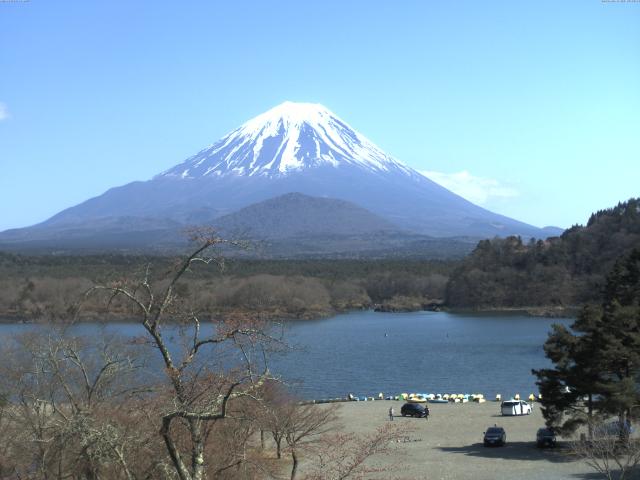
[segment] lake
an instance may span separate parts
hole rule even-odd
[[[314,399],[343,397],[348,394],[373,396],[381,392],[387,395],[409,392],[444,393],[482,393],[488,398],[493,398],[497,392],[508,398],[518,392],[522,397],[538,391],[531,370],[551,365],[544,355],[542,346],[553,323],[570,324],[571,319],[551,319],[509,314],[457,314],[441,312],[381,313],[370,311],[363,311],[338,315],[332,318],[308,321],[290,321],[286,323],[287,339],[296,348],[285,356],[271,358],[272,371],[283,376],[303,398]],[[138,324],[110,324],[109,328],[128,336],[140,335],[143,331]],[[0,324],[0,336],[34,328],[34,325]],[[95,324],[84,324],[76,327],[83,334],[97,332],[101,327]]]
[[[382,313],[366,311],[345,314],[322,320],[289,322],[289,336],[292,342],[305,347],[304,351],[295,352],[282,359],[276,359],[274,369],[290,379],[298,378],[304,381],[298,388],[301,395],[307,398],[339,397],[351,393],[358,395],[396,394],[404,392],[448,393],[482,393],[489,398],[500,392],[504,397],[518,393],[522,396],[538,392],[531,369],[547,367],[551,364],[544,356],[543,345],[553,323],[571,324],[571,319],[551,319],[509,314],[456,314],[440,312]]]

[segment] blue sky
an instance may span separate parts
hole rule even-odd
[[[0,2],[0,230],[33,224],[116,185],[146,179],[180,162],[250,118],[286,100],[322,103],[390,154],[491,210],[537,225],[567,226],[585,222],[591,212],[640,194],[640,3],[592,0],[519,2],[509,1],[442,1],[392,2],[352,1],[293,2],[57,1],[34,0],[23,2]]]

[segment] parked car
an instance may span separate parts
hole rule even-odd
[[[546,446],[550,447],[554,447],[556,444],[556,437],[555,433],[552,428],[542,428],[538,429],[536,436],[536,446],[540,448],[546,447]]]
[[[419,418],[428,416],[428,410],[423,406],[419,404],[411,403],[405,403],[401,408],[401,415],[404,416],[418,417]]]
[[[495,426],[487,429],[484,433],[483,441],[485,446],[504,446],[506,443],[506,433],[504,428]]]
[[[520,400],[515,400],[511,400],[503,401],[501,404],[501,414],[504,416],[528,415],[531,413],[532,409],[531,405],[528,402]]]

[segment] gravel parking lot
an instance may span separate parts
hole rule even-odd
[[[566,447],[566,439],[558,438],[559,444],[555,449],[538,449],[535,445],[536,430],[545,424],[539,408],[535,403],[531,416],[503,417],[499,414],[499,402],[456,404],[429,404],[431,414],[428,420],[400,417],[400,411],[403,401],[369,401],[337,404],[337,412],[345,431],[368,433],[388,421],[388,408],[393,405],[396,415],[394,423],[407,426],[407,440],[398,444],[398,455],[380,461],[402,466],[393,475],[401,478],[432,479],[468,479],[483,480],[523,478],[528,480],[557,479],[600,479],[589,466],[569,454]],[[483,447],[483,432],[494,423],[505,428],[507,436],[506,447]]]

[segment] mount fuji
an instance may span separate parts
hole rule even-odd
[[[340,201],[331,203],[337,209],[346,204],[366,211],[380,221],[366,223],[391,231],[434,237],[488,237],[514,235],[542,238],[549,236],[549,232],[481,208],[446,189],[386,153],[326,108],[318,104],[285,102],[247,122],[218,141],[148,181],[137,181],[111,189],[99,196],[67,209],[38,225],[0,233],[0,244],[79,245],[99,239],[103,243],[124,247],[138,238],[140,245],[174,241],[179,230],[191,225],[216,225],[216,219],[228,217],[248,206],[294,192],[307,196]],[[305,212],[298,209],[291,212],[291,221]],[[335,217],[349,224],[348,215],[343,212]],[[305,221],[312,222],[315,209]],[[322,209],[325,219],[328,207]]]

